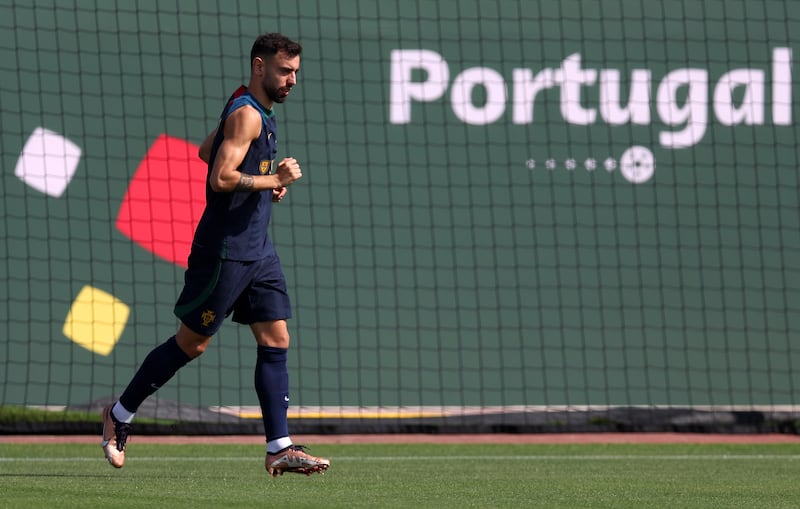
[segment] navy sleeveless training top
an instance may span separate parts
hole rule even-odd
[[[213,141],[209,162],[206,183],[206,206],[196,230],[192,246],[192,254],[218,256],[224,259],[247,261],[262,259],[272,254],[274,250],[268,235],[268,229],[272,205],[272,190],[248,192],[216,192],[211,189],[209,179],[217,153],[224,137],[224,124],[233,111],[246,105],[256,108],[262,115],[262,127],[259,137],[252,142],[238,170],[245,174],[256,175],[273,173],[275,169],[276,147],[276,121],[272,111],[262,106],[249,92],[245,86],[241,86],[231,97],[222,113],[216,135]]]

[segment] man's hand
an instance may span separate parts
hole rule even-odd
[[[302,177],[302,171],[299,164],[295,158],[284,158],[278,165],[276,174],[280,182],[282,188],[284,188]]]
[[[287,188],[285,187],[280,187],[282,188],[273,189],[273,191],[272,202],[277,203],[281,201],[285,196],[287,192]]]

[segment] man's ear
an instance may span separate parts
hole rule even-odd
[[[263,75],[264,71],[265,63],[262,57],[257,56],[253,60],[251,67],[252,67],[252,72],[257,75]]]

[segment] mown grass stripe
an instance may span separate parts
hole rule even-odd
[[[756,454],[752,455],[742,454],[706,454],[690,455],[682,454],[680,455],[525,455],[516,456],[512,455],[436,456],[336,456],[331,458],[332,461],[363,461],[367,462],[412,461],[502,461],[506,460],[521,461],[616,461],[649,460],[655,461],[666,460],[706,460],[710,461],[723,460],[800,460],[800,455],[794,454]],[[259,456],[233,457],[214,456],[210,457],[159,456],[138,457],[129,455],[128,461],[135,462],[164,462],[168,461],[203,462],[228,461],[260,461]],[[34,457],[0,457],[0,462],[90,462],[95,461],[102,462],[105,458],[99,457],[40,458]]]

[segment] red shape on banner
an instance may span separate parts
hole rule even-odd
[[[186,267],[195,228],[202,214],[205,203],[205,185],[207,166],[198,156],[198,147],[184,140],[161,134],[153,144],[138,167],[123,199],[116,221],[116,227],[133,241],[155,255],[178,265]]]

